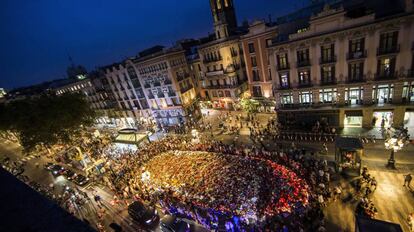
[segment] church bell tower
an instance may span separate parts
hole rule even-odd
[[[234,33],[237,28],[237,22],[234,8],[233,4],[233,0],[210,0],[210,5],[213,17],[214,23],[215,34],[217,39],[227,38]]]

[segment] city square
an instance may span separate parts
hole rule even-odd
[[[336,231],[350,232],[414,231],[414,189],[411,176],[414,175],[414,2],[410,0],[315,0],[315,1],[297,1],[301,6],[288,6],[280,2],[256,4],[247,1],[212,0],[186,6],[193,11],[199,11],[200,17],[187,25],[201,25],[202,19],[208,23],[208,37],[193,36],[191,40],[165,36],[171,46],[153,45],[166,42],[158,41],[149,32],[166,30],[155,22],[137,23],[138,27],[146,28],[141,36],[151,38],[151,46],[141,44],[133,56],[125,56],[125,51],[112,51],[105,61],[85,62],[89,68],[76,64],[70,54],[65,77],[34,77],[31,82],[19,79],[17,71],[0,78],[0,178],[4,184],[0,191],[4,206],[0,211],[0,231],[270,231],[270,232]],[[274,12],[263,20],[248,18],[241,23],[241,17],[258,17],[253,12],[267,10]],[[131,3],[131,8],[161,7],[157,3]],[[168,25],[175,25],[186,14],[174,12],[175,19],[167,19]],[[190,28],[176,31],[179,38],[189,38]],[[48,67],[30,67],[30,72],[45,72]],[[10,11],[18,9],[19,3],[9,3]],[[72,42],[76,45],[92,38],[80,38]],[[97,19],[80,19],[82,25]],[[121,17],[132,17],[126,11]],[[61,6],[49,6],[58,11]],[[94,49],[86,49],[92,56]]]

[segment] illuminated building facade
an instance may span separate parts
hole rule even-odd
[[[412,13],[412,1],[401,1],[405,7],[398,8],[401,4],[395,4],[389,7],[378,7],[381,2],[375,2],[376,8],[371,9],[370,5],[358,6],[348,6],[332,8],[326,6],[322,12],[310,18],[308,25],[291,34],[284,40],[274,40],[268,50],[270,57],[271,71],[279,121],[285,123],[293,120],[308,125],[312,125],[318,120],[328,122],[330,126],[341,127],[364,127],[397,126],[406,125],[414,109],[411,105],[414,101],[413,56],[414,26],[414,17]]]

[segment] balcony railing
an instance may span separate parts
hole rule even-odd
[[[348,83],[356,83],[365,82],[366,80],[366,75],[361,75],[359,76],[346,77],[345,79],[347,84]]]
[[[215,62],[222,61],[222,57],[220,56],[219,58],[215,59],[209,59],[203,60],[203,64],[204,62],[205,64]]]
[[[278,89],[281,90],[291,89],[291,85],[290,84],[288,85],[280,85]]]
[[[398,53],[400,50],[400,45],[398,44],[399,45],[388,47],[381,47],[377,48],[377,56],[383,55],[390,54]]]
[[[300,88],[305,88],[312,87],[313,86],[311,82],[301,82],[303,83],[298,83],[297,87]]]
[[[395,73],[376,73],[374,77],[376,81],[377,80],[386,80],[397,79],[398,75],[397,72],[393,72]]]
[[[210,71],[206,72],[206,76],[213,76],[222,75],[224,74],[224,70],[218,70],[214,71]]]
[[[286,70],[290,69],[290,66],[288,62],[287,64],[283,65],[277,65],[278,71]]]
[[[308,60],[297,61],[297,65],[298,69],[300,67],[306,67],[311,66],[311,64],[310,59],[306,59]]]
[[[320,85],[332,85],[336,84],[336,79],[334,78],[322,78],[321,81]]]
[[[362,59],[367,57],[367,50],[363,50],[365,51],[356,51],[347,53],[347,60]]]
[[[336,55],[332,55],[334,56],[322,57],[320,57],[319,62],[321,64],[334,63],[338,60],[337,59]]]
[[[237,88],[243,84],[244,83],[238,83],[240,84],[228,85],[218,85],[206,86],[205,89],[232,89]]]

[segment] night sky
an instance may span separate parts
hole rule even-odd
[[[157,44],[169,46],[176,40],[184,38],[195,38],[205,36],[212,31],[212,20],[208,0],[121,0],[117,1],[111,0],[1,0],[0,5],[0,87],[8,89],[65,77],[66,68],[69,64],[69,53],[76,64],[84,65],[89,71],[96,67],[110,64],[134,55],[141,50]],[[268,18],[269,13],[274,18],[302,7],[309,0],[234,0],[239,24],[245,19],[251,20]]]

